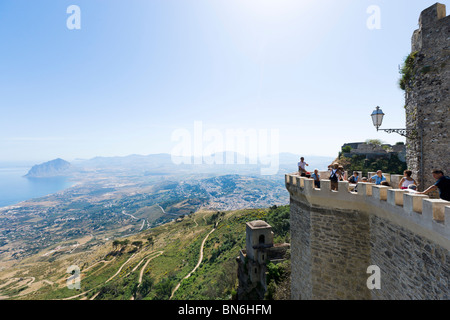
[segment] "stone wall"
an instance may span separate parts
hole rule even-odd
[[[445,5],[437,3],[421,13],[419,21],[419,29],[414,32],[412,39],[412,52],[417,54],[414,61],[414,70],[411,81],[407,84],[405,93],[406,127],[413,136],[407,139],[407,158],[408,168],[413,171],[413,175],[420,184],[419,189],[423,190],[435,182],[430,172],[434,169],[444,170],[445,175],[449,175],[450,161],[448,154],[450,143],[448,131],[450,124],[450,26],[450,16],[446,16],[446,9]],[[423,160],[423,173],[420,169]],[[420,142],[423,135],[423,143]]]
[[[339,182],[339,192],[330,191],[330,180],[322,180],[322,189],[313,188],[313,180],[292,174],[286,176],[286,187],[290,194],[291,212],[291,299],[450,299],[450,202],[427,198],[429,197],[367,183],[359,183],[358,193],[348,192],[348,182]],[[367,285],[368,274],[366,269],[372,265],[378,266],[381,271],[381,289],[368,290]]]
[[[299,283],[291,282],[291,295],[297,299],[358,299],[370,297],[370,292],[365,284],[367,279],[366,269],[370,261],[370,245],[368,227],[368,216],[357,211],[342,211],[325,209],[318,207],[312,208],[294,200],[291,204],[291,213],[294,219],[303,218],[299,225],[298,220],[294,222],[294,228],[298,231],[306,229],[297,229],[297,227],[304,228],[308,224],[310,229],[306,232],[291,232],[291,243],[293,248],[304,248],[295,252],[296,259],[300,264],[292,263],[292,273],[302,278]],[[306,283],[307,291],[302,290]],[[308,216],[310,221],[305,221]],[[309,233],[309,239],[305,238]]]
[[[371,264],[380,266],[382,286],[381,290],[372,290],[372,299],[408,299],[450,299],[450,285],[449,281],[450,269],[450,251],[437,244],[400,226],[391,223],[387,220],[373,215],[370,222],[371,237],[370,242],[372,247],[371,254]]]

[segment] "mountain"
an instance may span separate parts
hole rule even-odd
[[[170,172],[200,173],[230,174],[249,174],[253,175],[261,173],[261,169],[273,166],[279,170],[273,174],[283,175],[288,172],[296,171],[300,155],[289,153],[282,153],[256,159],[245,155],[230,151],[215,153],[209,156],[197,157],[190,156],[190,157],[172,156],[169,154],[131,155],[122,157],[98,157],[87,160],[78,160],[74,162],[74,166],[85,168],[108,169],[145,170],[148,175],[153,175]],[[314,167],[324,171],[336,157],[331,157],[311,156],[305,155],[306,162],[310,165],[309,169],[314,171]]]
[[[59,158],[54,160],[33,166],[25,176],[25,177],[30,178],[46,178],[51,177],[62,176],[67,175],[70,171],[71,167],[72,167],[70,163],[62,159]]]

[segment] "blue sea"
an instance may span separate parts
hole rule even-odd
[[[22,201],[40,197],[61,191],[74,185],[74,182],[64,177],[50,178],[39,179],[22,177],[27,173],[30,168],[29,166],[26,167],[13,166],[9,167],[0,167],[0,208],[3,207],[16,204]]]

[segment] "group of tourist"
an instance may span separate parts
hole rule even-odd
[[[404,170],[404,177],[399,181],[398,188],[419,194],[428,194],[438,188],[440,197],[440,198],[447,201],[450,201],[450,177],[444,175],[444,172],[440,170],[433,170],[432,173],[436,183],[422,192],[416,192],[418,184],[412,177],[412,170]],[[357,191],[357,186],[358,182],[372,182],[378,185],[391,186],[383,174],[382,170],[378,170],[375,175],[367,179],[366,177],[360,178],[359,173],[355,170],[351,177],[347,178],[347,174],[343,167],[337,163],[334,163],[328,166],[330,185],[331,183],[331,190],[337,191],[338,189],[339,181],[347,181],[354,186],[354,191]],[[298,164],[299,174],[301,176],[314,179],[314,188],[320,188],[320,177],[319,170],[315,169],[312,174],[305,169],[310,165],[306,163],[304,157],[301,157]]]

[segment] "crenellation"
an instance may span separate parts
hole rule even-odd
[[[319,190],[330,191],[331,193],[331,181],[326,179],[322,179],[324,180],[321,180],[321,189]]]
[[[422,213],[426,220],[433,220],[441,222],[444,222],[445,216],[444,212],[445,206],[449,205],[450,203],[447,201],[439,199],[424,199],[423,202],[423,206]]]
[[[387,202],[392,205],[402,206],[403,208],[403,195],[408,192],[407,190],[395,189],[389,189],[387,195]]]
[[[374,183],[358,182],[358,192],[349,192],[349,183],[346,181],[340,181],[338,191],[331,190],[331,180],[321,180],[321,188],[314,188],[314,180],[309,178],[296,176],[296,174],[290,174],[286,181],[291,181],[286,186],[291,194],[291,198],[297,194],[303,194],[302,199],[306,198],[310,203],[329,207],[342,205],[342,209],[363,208],[367,206],[377,207],[391,215],[395,215],[404,217],[421,226],[431,230],[433,221],[441,223],[443,228],[439,227],[438,231],[444,235],[450,234],[450,227],[445,219],[444,208],[450,204],[450,202],[439,199],[431,199],[426,195],[422,195],[418,194],[413,191],[397,189],[388,186],[376,185]],[[295,186],[295,190],[290,188]]]
[[[372,188],[375,184],[374,183],[366,182],[359,182],[358,185],[358,194],[362,195],[363,196],[372,196]]]
[[[338,184],[338,192],[340,191],[345,192],[349,192],[349,182],[347,181],[339,181]]]
[[[450,229],[450,206],[446,206],[445,208],[444,215],[444,224],[446,228]]]
[[[422,214],[422,207],[423,199],[427,199],[430,197],[426,195],[419,195],[412,193],[406,193],[405,192],[403,201],[404,203],[404,207],[405,211],[410,212],[414,212]]]
[[[405,190],[395,189],[385,186],[378,186],[371,183],[358,183],[358,193],[348,192],[348,182],[339,183],[339,191],[331,191],[331,180],[321,180],[321,189],[313,188],[313,180],[302,177],[297,180],[303,182],[303,187],[298,183],[290,183],[286,186],[291,195],[291,221],[292,249],[291,262],[292,266],[291,293],[292,299],[398,299],[425,298],[440,299],[449,295],[448,286],[441,285],[442,281],[449,283],[450,272],[444,261],[450,261],[450,202],[440,201]],[[378,265],[382,273],[382,290],[368,290],[366,286],[366,270],[369,265]],[[433,260],[433,273],[429,273],[423,266],[432,262]],[[439,277],[440,281],[436,282],[434,277]]]
[[[387,191],[392,188],[391,187],[378,185],[373,185],[372,188],[372,197],[385,201],[387,201]]]
[[[301,185],[303,184],[303,188],[307,189],[308,190],[313,190],[314,188],[314,181],[313,179],[303,178],[302,176],[301,180],[301,182],[302,180]]]
[[[419,29],[421,30],[425,28],[431,28],[435,25],[437,21],[446,17],[446,6],[443,4],[437,3],[422,11],[419,18]]]

